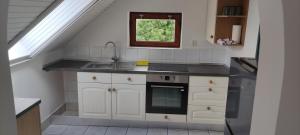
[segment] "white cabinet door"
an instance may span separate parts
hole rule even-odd
[[[207,24],[207,39],[210,43],[215,44],[214,39],[215,41],[215,32],[216,22],[217,8],[217,4],[218,0],[208,0],[208,9]]]
[[[113,84],[112,86],[113,90],[112,95],[112,109],[113,113],[112,114],[113,119],[124,120],[145,120],[145,96],[146,86],[144,85],[138,85],[120,84]]]
[[[77,75],[77,79],[79,83],[98,83],[111,84],[111,74],[109,73],[96,73],[82,72],[78,72]]]
[[[212,105],[226,106],[227,98],[227,94],[228,88],[206,87],[194,86],[190,86],[189,89],[189,105],[209,105],[214,104]]]
[[[225,106],[195,106],[189,105],[188,108],[188,115],[187,119],[188,123],[208,124],[225,124]]]
[[[115,84],[128,84],[145,85],[146,83],[146,75],[144,74],[112,74],[112,83]]]
[[[79,116],[83,118],[96,118],[107,119],[111,119],[111,92],[109,92],[109,90],[111,86],[110,84],[87,83],[79,83],[78,91],[79,105]]]

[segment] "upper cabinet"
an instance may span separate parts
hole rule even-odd
[[[208,3],[208,8],[207,29],[207,33],[206,37],[209,42],[213,44],[220,44],[220,42],[218,43],[219,38],[223,44],[227,38],[228,39],[236,41],[236,42],[230,45],[239,46],[243,46],[245,43],[246,32],[247,26],[248,14],[249,4],[249,0],[209,0]]]

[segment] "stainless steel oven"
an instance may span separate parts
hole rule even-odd
[[[147,76],[147,80],[146,101],[146,113],[150,113],[169,114],[187,114],[188,91],[188,86],[189,78],[188,76],[172,75],[164,75],[152,74]]]

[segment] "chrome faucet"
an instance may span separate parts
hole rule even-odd
[[[117,63],[120,59],[117,55],[117,47],[115,43],[112,41],[110,41],[106,43],[105,46],[106,47],[111,44],[113,46],[114,50],[114,56],[112,57],[112,61],[113,59],[114,63]]]

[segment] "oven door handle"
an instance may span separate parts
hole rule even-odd
[[[151,85],[151,87],[156,88],[173,88],[180,89],[184,89],[184,87],[182,86],[167,86],[155,85]]]

